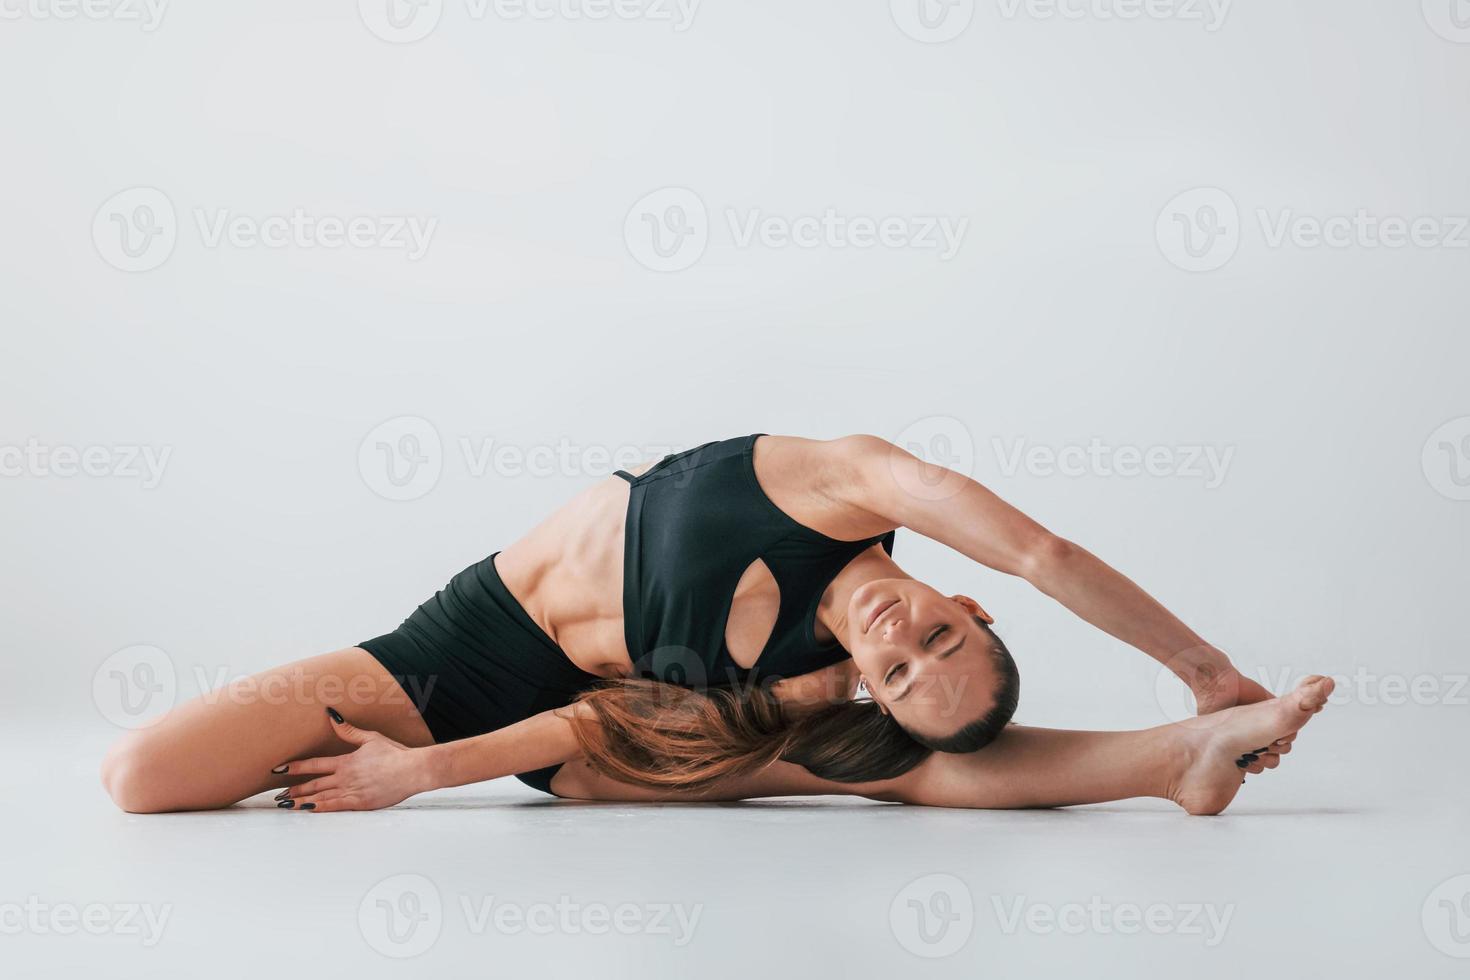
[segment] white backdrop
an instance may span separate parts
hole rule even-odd
[[[664,451],[754,430],[824,437],[871,431],[968,470],[1036,518],[1132,575],[1194,627],[1273,685],[1315,671],[1341,675],[1321,753],[1288,775],[1325,794],[1432,799],[1468,769],[1453,753],[1470,714],[1464,618],[1470,521],[1469,169],[1470,19],[1460,3],[959,0],[911,2],[470,2],[202,5],[6,0],[0,50],[5,148],[0,195],[0,491],[6,675],[0,702],[43,740],[114,731],[119,711],[385,632],[461,567],[504,545],[608,466],[605,453]],[[914,574],[985,601],[1023,668],[1023,723],[1133,728],[1165,721],[1178,698],[1152,664],[1015,582],[902,532],[896,554]]]

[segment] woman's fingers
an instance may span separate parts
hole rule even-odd
[[[276,800],[295,799],[300,800],[312,795],[337,787],[337,778],[333,775],[308,781],[288,788],[277,796]]]
[[[327,812],[353,810],[360,809],[355,804],[353,797],[337,791],[328,790],[297,801],[292,809],[316,812]]]
[[[377,737],[378,733],[358,728],[345,720],[342,715],[332,708],[328,707],[326,712],[337,737],[350,744],[360,746]]]
[[[375,739],[383,738],[379,733],[358,728],[348,722],[335,709],[328,707],[326,711],[328,719],[335,734],[343,741],[356,746],[361,746]],[[323,774],[333,772],[340,757],[322,757],[311,759],[293,761],[276,767],[271,770],[272,775],[300,775]]]
[[[272,770],[273,774],[280,775],[284,774],[293,776],[304,775],[323,775],[335,772],[343,757],[320,757],[293,761]]]

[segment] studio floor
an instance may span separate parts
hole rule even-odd
[[[266,795],[214,813],[136,816],[113,810],[95,782],[95,763],[107,732],[42,736],[34,726],[9,725],[3,741],[13,793],[4,813],[3,973],[15,977],[179,977],[303,974],[377,978],[416,972],[460,976],[1017,976],[1376,977],[1463,977],[1470,946],[1470,855],[1464,763],[1448,765],[1457,718],[1394,734],[1420,740],[1420,751],[1384,753],[1382,724],[1325,726],[1282,770],[1259,777],[1225,817],[1191,819],[1156,801],[1037,812],[966,812],[820,798],[695,806],[588,805],[551,801],[510,782],[436,793],[383,812],[316,816],[277,810]]]

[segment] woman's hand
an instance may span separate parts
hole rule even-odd
[[[344,755],[292,761],[275,774],[308,775],[318,777],[289,788],[277,797],[278,806],[318,812],[377,809],[392,806],[417,793],[435,788],[420,751],[403,745],[379,733],[363,730],[348,723],[333,708],[326,708],[334,730],[339,738],[358,747]]]

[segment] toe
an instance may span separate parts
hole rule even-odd
[[[1328,698],[1334,689],[1335,683],[1331,677],[1320,675],[1314,675],[1303,680],[1293,693],[1297,695],[1300,708],[1305,711],[1316,712],[1325,706]]]

